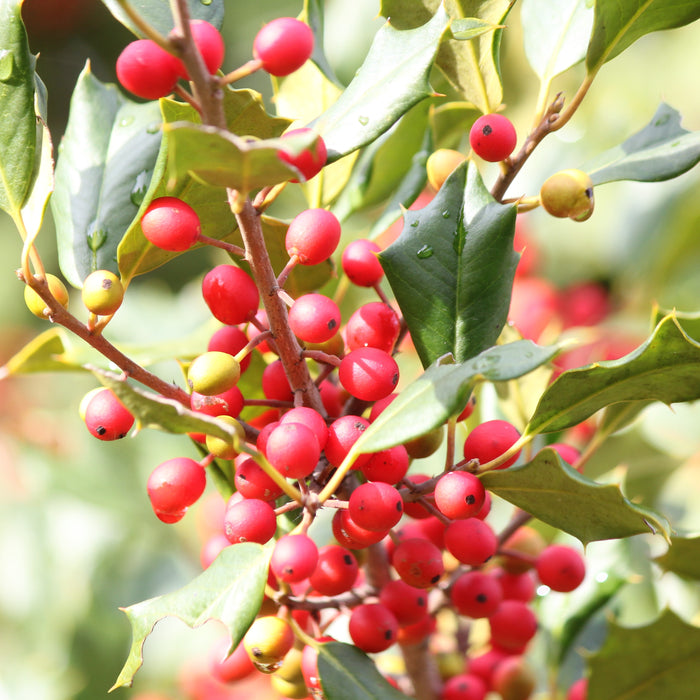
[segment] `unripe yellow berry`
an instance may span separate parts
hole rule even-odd
[[[285,620],[275,616],[266,616],[257,618],[246,633],[243,640],[244,646],[251,659],[258,669],[264,672],[271,673],[281,667],[284,658],[293,646],[295,637],[291,628]]]
[[[48,307],[44,301],[37,292],[27,285],[24,289],[24,299],[27,306],[32,313],[40,318],[48,319]],[[69,296],[67,289],[61,280],[54,275],[47,273],[46,280],[49,290],[59,304],[65,308],[68,306]]]
[[[544,209],[553,216],[560,218],[567,217],[577,221],[584,221],[590,217],[594,208],[594,200],[593,183],[589,175],[580,170],[574,169],[559,171],[548,178],[543,184],[540,191],[540,200]]]
[[[240,377],[240,365],[236,359],[228,353],[217,351],[210,351],[204,353],[193,360],[188,369],[188,382],[193,390],[206,396],[210,396],[222,393],[236,385]]]
[[[82,295],[82,300],[89,312],[98,315],[110,315],[116,312],[123,300],[124,292],[123,286],[119,277],[110,271],[106,270],[98,270],[91,273],[83,282]]]
[[[235,439],[225,440],[221,438],[210,435],[206,435],[206,446],[208,451],[216,457],[221,459],[230,460],[234,459],[239,453],[236,447],[240,441],[245,441],[245,432],[239,421],[230,416],[222,415],[217,418],[218,421],[223,422],[234,428],[237,437]]]
[[[463,154],[456,150],[443,148],[435,151],[428,158],[426,164],[427,175],[429,183],[436,191],[441,188],[447,178],[466,158]]]
[[[281,677],[274,673],[271,677],[271,684],[274,690],[278,692],[280,696],[294,700],[302,700],[309,697],[309,692],[303,679],[293,682]]]

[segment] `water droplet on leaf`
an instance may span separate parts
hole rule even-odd
[[[449,219],[450,218],[450,214],[449,210],[444,210],[442,213],[442,217],[445,219]]]
[[[432,247],[426,244],[416,251],[416,256],[421,259],[425,259],[431,257],[434,252]]]
[[[11,77],[14,67],[14,60],[12,52],[7,49],[0,49],[0,80],[5,81]]]
[[[107,231],[103,229],[99,228],[94,228],[87,236],[88,244],[91,250],[95,253],[106,242],[108,235]]]
[[[201,4],[207,6],[211,4],[212,0],[200,0]]]
[[[160,122],[151,122],[151,123],[147,125],[146,130],[147,133],[151,134],[155,134],[159,132],[161,127],[161,126]]]
[[[134,117],[130,115],[123,117],[119,120],[118,124],[120,127],[124,127],[128,126],[133,123],[134,119]]]
[[[148,171],[142,171],[137,176],[133,187],[130,194],[130,198],[132,203],[137,206],[140,206],[144,199],[150,180],[150,175]]]
[[[369,122],[369,117],[365,116],[358,116],[358,120],[363,126],[368,124]]]
[[[412,221],[410,224],[411,227],[415,227],[414,228],[419,226],[419,220],[415,219],[417,220]]]

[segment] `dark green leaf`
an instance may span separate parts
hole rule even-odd
[[[674,311],[670,309],[666,310],[657,307],[653,310],[652,323],[654,327],[670,314],[674,314],[677,321],[686,334],[700,343],[700,312],[686,312]]]
[[[667,404],[700,399],[700,344],[688,337],[674,316],[670,315],[661,321],[653,333],[638,349],[618,360],[596,363],[588,367],[564,371],[542,396],[526,430],[527,434],[554,432],[576,425],[604,407],[621,402],[638,401],[660,401]]]
[[[700,5],[694,0],[681,0],[671,3],[666,0],[595,0],[595,15],[593,32],[588,49],[586,64],[589,74],[595,72],[605,63],[618,55],[638,39],[648,33],[661,30],[684,26],[700,18]]]
[[[357,444],[364,452],[374,452],[406,442],[444,424],[448,418],[462,411],[476,383],[483,381],[501,382],[517,378],[550,361],[559,350],[556,346],[545,347],[537,346],[528,339],[490,348],[463,364],[437,364],[430,367],[416,380],[404,389],[364,432]]]
[[[156,102],[138,104],[126,99],[114,85],[101,83],[92,73],[88,62],[79,77],[72,97],[68,126],[59,150],[55,189],[51,204],[57,231],[60,264],[62,272],[71,284],[80,287],[84,278],[95,269],[118,270],[116,261],[117,247],[137,213],[143,192],[152,174],[161,140],[159,108]]]
[[[657,620],[642,627],[627,628],[611,622],[607,637],[603,646],[589,661],[591,672],[587,697],[591,700],[657,700],[665,699],[682,700],[696,700],[700,684],[700,629],[686,623],[669,610],[665,610]]]
[[[582,170],[589,174],[595,185],[618,180],[628,180],[648,182],[665,180],[676,177],[687,171],[700,161],[700,132],[690,132],[680,127],[681,115],[667,104],[662,103],[651,121],[641,130],[616,147],[602,154],[593,161],[582,166]]]
[[[527,464],[506,469],[488,471],[481,476],[483,485],[493,493],[531,514],[536,518],[579,539],[584,545],[592,541],[625,537],[643,533],[660,533],[668,538],[669,525],[663,517],[626,499],[616,484],[601,485],[583,476],[564,462],[553,449],[543,449]]]
[[[406,700],[406,696],[391,685],[379,672],[374,662],[355,646],[338,642],[329,642],[319,645],[318,668],[324,694],[326,700]]]
[[[415,29],[400,31],[387,24],[378,31],[363,64],[354,79],[336,102],[314,122],[313,127],[322,135],[328,149],[329,161],[333,161],[373,141],[388,129],[415,104],[432,94],[428,78],[437,49],[449,22],[445,9],[440,9],[428,23]]]
[[[548,84],[551,79],[581,61],[585,58],[593,23],[593,3],[588,0],[558,0],[555,4],[545,0],[522,0],[521,12],[525,50],[530,65],[543,83]]]
[[[506,322],[514,273],[519,256],[513,250],[516,206],[496,203],[485,188],[475,165],[464,164],[454,171],[429,205],[423,209],[405,212],[404,229],[397,241],[382,252],[379,257],[408,326],[424,368],[446,353],[451,353],[457,362],[463,362],[494,344]]]
[[[174,24],[169,0],[129,0],[129,3],[145,21],[162,34],[168,34],[172,29]],[[192,19],[203,19],[214,25],[217,29],[221,29],[224,17],[224,0],[187,0],[190,15]],[[114,17],[137,36],[142,37],[141,33],[121,7],[121,3],[116,0],[102,0]]]
[[[21,18],[21,0],[6,0],[0,3],[0,106],[2,113],[0,124],[0,207],[18,222],[20,218],[20,211],[26,200],[36,167],[35,158],[37,129],[35,111],[35,58],[30,54],[25,30]]]
[[[663,555],[658,557],[654,560],[663,570],[672,572],[682,577],[696,580],[700,580],[700,536],[688,537],[673,536],[668,551]]]
[[[225,548],[211,565],[190,583],[177,591],[135,604],[123,609],[132,627],[133,640],[129,656],[113,688],[131,685],[135,674],[143,663],[143,646],[146,638],[158,621],[168,616],[176,616],[192,628],[199,626],[210,620],[219,620],[229,629],[233,647],[238,644],[256,616],[262,602],[270,551],[255,543],[242,543]]]

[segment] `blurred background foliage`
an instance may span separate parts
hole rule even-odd
[[[154,518],[144,487],[151,468],[166,458],[195,453],[188,441],[150,431],[116,443],[96,443],[85,430],[76,410],[82,395],[96,384],[90,376],[65,374],[23,377],[0,382],[0,700],[92,700],[105,697],[126,656],[130,641],[129,624],[118,608],[178,587],[198,573],[201,532],[209,528],[205,500],[177,526],[164,526]],[[700,308],[700,168],[663,184],[613,183],[596,191],[596,213],[584,224],[552,219],[539,210],[527,216],[526,227],[541,257],[543,274],[561,288],[579,280],[601,280],[610,290],[616,311],[609,322],[642,338],[648,331],[652,304],[692,311]],[[535,195],[542,181],[555,170],[578,166],[601,151],[614,146],[647,123],[662,99],[681,112],[685,129],[700,130],[700,92],[695,88],[700,24],[645,37],[603,69],[578,114],[566,128],[545,140],[510,191]],[[650,408],[633,427],[614,437],[589,465],[590,476],[603,477],[614,467],[626,469],[629,494],[663,510],[681,531],[700,531],[699,407],[692,405],[670,411],[662,406]],[[101,81],[113,82],[115,58],[131,37],[96,0],[25,0],[25,10],[32,51],[39,54],[38,71],[49,89],[49,124],[56,146],[65,127],[71,90],[87,58]],[[201,327],[209,317],[199,294],[199,277],[221,257],[206,248],[177,259],[134,284],[109,333],[120,342],[176,339]],[[165,621],[147,641],[147,663],[137,678],[137,691],[117,690],[121,697],[135,697],[152,688],[179,698],[178,678],[204,659],[219,630],[190,631],[176,621]],[[327,0],[326,42],[329,59],[342,81],[350,81],[381,21],[376,0]],[[15,272],[22,244],[8,216],[0,213],[0,364],[46,326],[27,312]],[[517,3],[504,34],[503,67],[506,109],[522,136],[528,130],[538,86],[523,54]],[[260,3],[226,0],[226,71],[248,60],[254,34],[265,21],[300,12],[299,0],[266,0]],[[682,583],[666,574],[664,588],[648,582],[628,596],[636,596],[622,622],[647,622],[664,597],[679,606],[698,604]],[[603,572],[612,562],[635,561],[629,572],[641,574],[635,551],[648,554],[647,543],[594,543],[588,552]],[[48,269],[58,271],[50,215],[37,245]],[[352,218],[344,235],[365,235],[372,222],[373,212]],[[556,87],[571,95],[583,73],[578,67],[559,78]],[[259,74],[245,82],[271,99],[269,79]],[[165,379],[180,379],[175,363],[156,368]]]

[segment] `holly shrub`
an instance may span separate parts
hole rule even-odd
[[[682,176],[700,161],[700,133],[684,129],[680,113],[663,101],[645,123],[621,125],[614,94],[596,116],[581,109],[611,63],[659,30],[676,30],[700,18],[700,2],[664,4],[634,0],[488,1],[380,0],[377,10],[387,20],[377,31],[358,70],[345,85],[334,72],[324,48],[324,2],[305,0],[297,18],[278,18],[249,37],[249,59],[230,71],[222,33],[224,10],[254,16],[255,7],[215,0],[103,0],[115,21],[134,33],[115,64],[119,85],[102,83],[87,63],[76,83],[65,133],[55,153],[47,124],[42,58],[31,54],[21,14],[22,0],[0,0],[0,203],[22,237],[17,276],[26,289],[27,306],[46,326],[6,361],[1,378],[68,370],[94,379],[79,413],[100,449],[115,454],[150,430],[168,434],[167,447],[138,484],[122,481],[123,498],[149,514],[147,530],[179,528],[197,516],[202,571],[183,586],[146,600],[120,600],[134,636],[113,687],[139,686],[145,641],[158,621],[174,615],[193,628],[218,619],[227,636],[212,649],[210,666],[162,691],[179,698],[310,697],[332,700],[585,698],[596,700],[698,697],[700,630],[688,604],[699,576],[700,542],[677,512],[661,513],[654,495],[671,471],[650,443],[624,439],[653,411],[700,399],[700,327],[698,313],[655,306],[646,329],[624,323],[627,298],[612,276],[581,278],[574,254],[559,260],[555,277],[546,276],[547,241],[535,232],[542,225],[585,248],[587,235],[610,236],[611,210],[631,208],[604,192],[616,180],[652,183]],[[197,299],[200,328],[190,333],[185,309],[159,309],[184,330],[155,346],[124,336],[121,314],[150,323],[138,280],[204,250],[208,269],[184,281]],[[42,221],[49,202],[58,242],[58,266],[42,256]],[[534,72],[516,82],[502,78],[506,47],[521,54]],[[627,624],[641,595],[653,610],[640,625]],[[269,95],[238,84],[269,71]],[[91,495],[116,488],[91,481]]]

